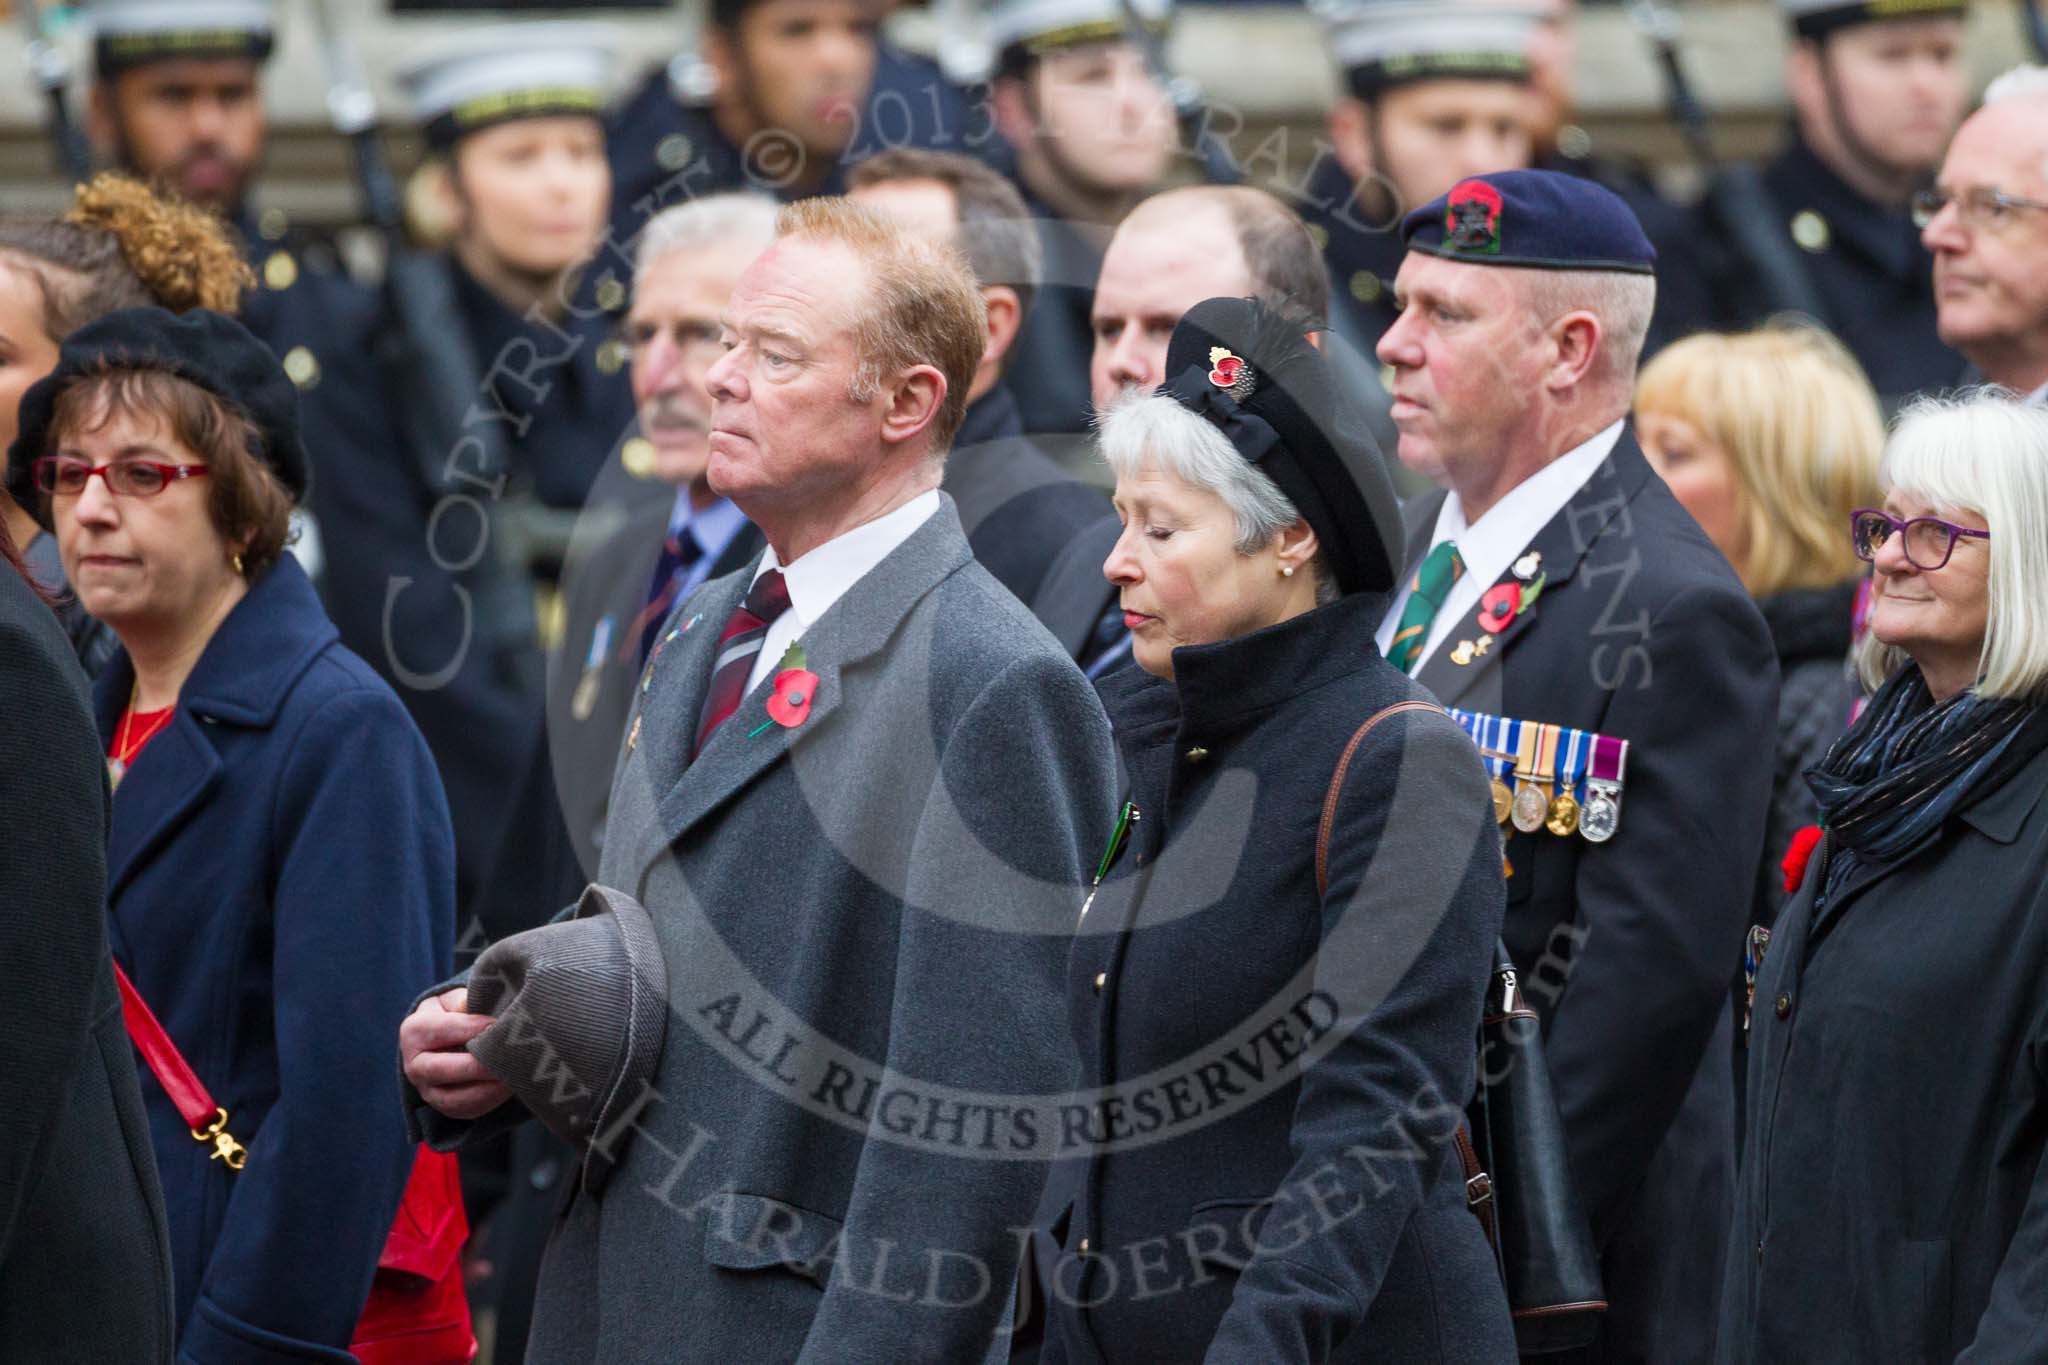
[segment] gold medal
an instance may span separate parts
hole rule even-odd
[[[1513,795],[1505,782],[1496,777],[1490,780],[1490,790],[1497,823],[1505,826],[1510,820],[1513,808]]]
[[[1561,836],[1569,836],[1577,830],[1579,819],[1579,805],[1568,791],[1561,791],[1551,801],[1545,825],[1549,832]]]

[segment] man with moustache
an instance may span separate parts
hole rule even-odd
[[[529,1111],[583,1140],[576,1188],[549,1241],[527,1359],[689,1365],[745,1360],[1003,1361],[1020,1248],[1057,1134],[1013,1122],[1016,1102],[1059,1094],[1072,1077],[1060,1002],[1066,951],[1084,877],[1109,833],[1116,792],[1107,723],[1086,680],[1026,611],[977,564],[939,479],[986,336],[985,306],[959,260],[844,199],[809,199],[782,209],[776,244],[743,272],[724,310],[721,357],[711,368],[710,482],[762,529],[769,546],[750,567],[707,583],[677,605],[650,653],[615,774],[598,881],[638,902],[536,930],[505,948],[538,963],[560,946],[565,972],[527,975],[500,1020],[468,1009],[498,978],[487,953],[469,986],[425,996],[399,1033],[410,1104],[423,1133],[440,1146],[508,1127]],[[896,1094],[930,1088],[931,1121],[849,1097],[859,1074]],[[631,1007],[652,957],[666,980],[646,1010]],[[558,1062],[603,1056],[603,1063],[564,1087]],[[634,1100],[616,1119],[602,1096]]]
[[[1967,106],[1969,88],[1963,41],[1967,0],[1918,0],[1910,6],[1871,0],[1778,0],[1794,35],[1785,75],[1794,110],[1789,144],[1762,171],[1763,186],[1790,248],[1785,256],[1804,274],[1822,314],[1817,319],[1848,345],[1889,407],[1915,393],[1952,384],[1963,371],[1963,360],[1940,336],[1932,285],[1932,257],[1912,217],[1911,197],[1926,188]],[[1786,305],[1762,293],[1758,272],[1741,256],[1726,250],[1707,261],[1720,326],[1750,326]],[[1727,234],[1703,202],[1697,236],[1703,244],[1726,243]]]
[[[1934,256],[1933,282],[1941,339],[1967,356],[1977,378],[2004,386],[2033,403],[2048,404],[2048,68],[2032,65],[2007,72],[1987,87],[1982,108],[1964,123],[1947,153],[1934,190],[1915,203],[1924,243]]]
[[[1451,707],[1476,714],[1493,750],[1509,878],[1504,940],[1542,1025],[1577,1193],[1592,1226],[1609,1304],[1592,1347],[1544,1360],[1671,1365],[1712,1359],[1718,1276],[1732,1215],[1734,1151],[1729,972],[1739,953],[1770,793],[1778,672],[1765,624],[1727,563],[1648,465],[1627,425],[1638,358],[1654,307],[1654,250],[1625,202],[1600,186],[1563,173],[1523,169],[1471,178],[1403,220],[1408,252],[1395,281],[1399,318],[1380,340],[1377,356],[1390,367],[1399,460],[1443,489],[1409,507],[1410,560],[1378,630],[1379,649]]]
[[[764,539],[733,504],[710,488],[706,474],[711,401],[704,378],[719,355],[719,318],[738,275],[774,240],[775,205],[764,196],[723,193],[668,209],[651,221],[637,244],[634,293],[623,327],[639,429],[601,473],[581,519],[562,582],[565,622],[562,644],[549,655],[545,724],[531,737],[532,759],[488,879],[476,898],[478,923],[490,942],[536,926],[577,896],[597,870],[615,759],[647,653],[674,604],[702,584],[750,564]],[[494,1305],[498,1352],[518,1360],[529,1333],[539,1258],[574,1153],[537,1124],[514,1134],[505,1196],[478,1231],[479,1258],[491,1273],[471,1294]]]

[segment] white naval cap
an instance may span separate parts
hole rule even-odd
[[[1115,0],[995,0],[988,18],[988,41],[998,54],[1036,56],[1059,48],[1119,39],[1128,34],[1128,18],[1125,5]],[[1171,16],[1171,0],[1133,0],[1129,7],[1139,22],[1155,32],[1164,32]]]
[[[403,64],[397,77],[430,144],[444,149],[466,134],[509,119],[577,114],[601,116],[610,88],[617,48],[615,31],[602,25],[564,22],[497,23],[468,30]]]
[[[261,60],[268,56],[275,38],[275,0],[89,0],[84,8],[93,40],[98,69],[104,75],[148,62],[180,58],[246,57]]]
[[[1893,20],[1962,17],[1968,9],[1967,0],[1855,0],[1854,4],[1840,0],[1778,0],[1779,7],[1800,36],[1819,39],[1839,29],[1861,24]]]
[[[1541,5],[1500,0],[1310,0],[1311,7],[1325,26],[1330,47],[1353,92],[1365,99],[1391,86],[1424,79],[1528,79],[1528,50],[1542,11]]]

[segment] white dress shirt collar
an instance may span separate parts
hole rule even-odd
[[[1546,524],[1556,517],[1619,443],[1625,420],[1618,420],[1582,444],[1565,453],[1508,492],[1476,522],[1468,525],[1462,503],[1455,491],[1446,495],[1425,549],[1448,539],[1455,542],[1465,570],[1450,590],[1435,617],[1416,670],[1434,653],[1438,646],[1476,610],[1481,596],[1500,579]],[[1405,582],[1391,603],[1378,635],[1380,650],[1385,654],[1410,593]]]
[[[748,680],[749,692],[777,667],[787,649],[862,577],[869,573],[941,508],[940,494],[936,489],[918,495],[890,512],[850,530],[808,551],[789,565],[783,565],[771,544],[755,568],[755,579],[772,568],[781,570],[788,590],[792,607],[769,628]]]

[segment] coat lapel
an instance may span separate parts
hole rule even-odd
[[[688,739],[708,681],[717,630],[677,662],[673,708],[659,676],[650,692],[666,713],[659,736],[650,717],[640,745],[658,744],[648,755],[651,791],[657,793],[652,845],[635,852],[640,875],[679,838],[788,754],[796,743],[825,727],[846,701],[846,670],[885,648],[910,610],[936,585],[973,558],[949,498],[939,510],[802,634],[807,667],[819,678],[808,715],[801,725],[787,728],[771,720],[766,709],[773,672],[744,698],[737,712],[718,729],[692,764],[688,758]],[[739,592],[723,592],[725,616],[741,598],[746,584],[742,575]],[[713,607],[692,607],[707,612],[703,626],[713,623]]]
[[[115,899],[142,864],[204,803],[220,779],[223,766],[218,754],[190,712],[181,707],[169,725],[151,740],[123,778],[115,802],[109,841],[109,901]]]
[[[1651,473],[1629,430],[1624,429],[1614,449],[1563,507],[1515,557],[1537,551],[1546,583],[1542,595],[1466,665],[1455,663],[1454,654],[1461,640],[1477,643],[1488,634],[1478,623],[1479,606],[1468,609],[1419,671],[1416,678],[1446,705],[1455,705],[1477,694],[1487,697],[1495,708],[1502,693],[1500,675],[1504,660],[1517,641],[1542,619],[1547,599],[1565,589],[1592,548],[1617,520],[1626,528],[1626,507]],[[1516,581],[1511,570],[1495,583]]]

